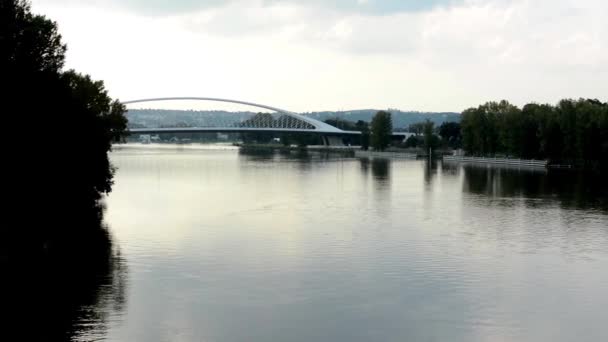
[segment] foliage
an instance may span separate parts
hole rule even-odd
[[[351,144],[360,145],[363,150],[367,150],[369,147],[370,136],[369,129],[369,125],[366,121],[360,120],[356,122],[340,119],[336,117],[335,118],[331,118],[324,121],[326,123],[337,128],[348,131],[357,131],[361,132],[361,135],[357,137],[349,137],[343,138],[347,144]]]
[[[423,134],[425,122],[417,122],[419,123],[414,123],[409,125],[408,130],[408,132],[413,133],[414,133],[417,135]],[[425,120],[428,121],[428,120],[429,119]]]
[[[56,24],[43,16],[31,14],[28,2],[21,0],[2,0],[0,4],[0,91],[3,97],[3,110],[6,125],[21,133],[27,130],[10,150],[9,179],[15,180],[7,187],[8,194],[18,209],[36,210],[38,215],[20,215],[17,225],[21,228],[12,230],[22,237],[27,236],[28,243],[39,247],[53,239],[58,240],[70,234],[70,230],[99,226],[98,220],[101,213],[98,201],[102,195],[111,191],[114,170],[108,159],[111,143],[122,138],[126,130],[125,106],[109,98],[102,81],[93,81],[90,77],[73,71],[63,71],[66,46],[62,43]],[[54,200],[34,209],[29,206],[42,195],[50,193]],[[11,214],[18,215],[17,209]]]
[[[299,147],[305,147],[311,145],[322,145],[323,143],[321,135],[314,133],[287,133],[283,135],[288,140],[290,144],[295,144]]]
[[[0,62],[0,70],[5,71],[1,74],[17,71],[21,73],[49,72],[56,73],[64,66],[66,47],[61,41],[61,36],[58,32],[56,23],[49,20],[42,16],[31,14],[29,2],[24,0],[1,0],[0,5]]]
[[[370,143],[370,134],[369,125],[366,121],[358,120],[355,125],[356,129],[357,130],[361,132],[360,141],[361,149],[366,150],[368,150]]]
[[[412,135],[408,137],[405,142],[405,147],[408,148],[415,148],[424,144],[424,141],[420,139],[422,138],[420,136]]]
[[[454,122],[445,122],[439,127],[438,132],[439,135],[447,146],[451,148],[460,148],[462,143],[461,127],[460,123]]]
[[[424,127],[423,131],[424,135],[424,144],[425,150],[434,149],[438,147],[439,143],[438,138],[435,136],[434,131],[434,123],[427,119],[424,123]]]
[[[402,111],[395,109],[387,109],[391,114],[394,130],[393,132],[404,131],[412,124],[429,119],[438,126],[445,122],[460,122],[460,113],[450,112],[428,112],[406,111]],[[338,117],[342,121],[356,122],[360,120],[370,123],[374,116],[378,111],[378,109],[352,109],[345,111],[329,111],[302,113],[312,118],[322,121]]]
[[[324,121],[326,123],[337,128],[348,131],[354,131],[358,130],[357,123],[356,123],[352,121],[345,120],[334,117],[336,118],[331,118]],[[362,123],[364,121],[358,120]]]
[[[489,102],[476,108],[469,108],[463,112],[461,124],[462,128],[462,142],[466,153],[474,155],[503,155],[521,158],[531,158],[546,159],[558,163],[570,163],[592,168],[605,167],[608,161],[608,104],[594,99],[566,99],[559,102],[556,106],[531,103],[520,109],[503,100],[499,103]]]
[[[247,132],[241,133],[241,137],[244,143],[251,144],[251,143],[256,144],[266,144],[270,143],[273,139],[274,135],[272,132],[262,132],[264,131],[257,132],[253,131],[251,132]]]
[[[392,122],[391,113],[384,111],[379,111],[372,120],[371,125],[371,146],[376,150],[384,150],[390,144],[392,132]]]

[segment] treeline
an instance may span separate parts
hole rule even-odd
[[[361,135],[352,139],[351,143],[355,145],[361,145],[362,149],[366,150],[370,147],[376,150],[382,151],[391,146],[399,148],[414,148],[435,149],[440,147],[447,148],[460,148],[461,142],[460,124],[457,122],[444,122],[437,128],[435,128],[435,123],[429,119],[422,122],[411,124],[406,131],[416,134],[411,136],[405,141],[399,141],[398,138],[392,137],[393,130],[393,124],[392,113],[385,111],[379,111],[373,116],[371,124],[361,120],[355,122],[334,118],[325,120],[325,123],[343,130],[352,131],[360,131]]]
[[[491,156],[503,156],[527,159],[546,159],[553,163],[562,163],[594,168],[605,167],[608,161],[608,104],[595,99],[581,99],[577,100],[565,99],[555,105],[530,103],[520,109],[506,101],[488,103],[464,111],[461,120],[463,148],[468,155]]]
[[[75,71],[63,69],[66,49],[56,23],[43,16],[31,13],[29,2],[24,0],[2,0],[0,6],[0,84],[4,125],[7,134],[13,135],[5,152],[8,158],[5,169],[7,182],[4,191],[10,207],[2,233],[3,246],[15,253],[47,253],[76,246],[91,251],[90,240],[83,237],[84,231],[99,236],[101,210],[100,198],[112,190],[114,170],[107,156],[113,141],[122,139],[126,127],[125,106],[110,98],[103,84]],[[0,256],[10,255],[3,247]]]
[[[453,112],[427,112],[405,111],[394,109],[387,109],[386,112],[390,112],[392,117],[393,126],[396,131],[402,130],[406,128],[410,125],[418,122],[422,122],[428,119],[438,126],[445,122],[458,122],[461,114]],[[321,121],[338,118],[345,121],[357,122],[359,120],[370,123],[379,110],[377,109],[364,109],[360,110],[336,111],[313,112],[309,113],[300,113]]]

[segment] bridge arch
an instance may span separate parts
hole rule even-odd
[[[315,119],[311,118],[286,110],[271,106],[244,101],[230,99],[209,97],[162,97],[158,98],[151,98],[123,101],[122,103],[126,105],[130,104],[150,102],[171,101],[181,101],[185,100],[204,101],[210,101],[219,102],[240,104],[274,111],[295,119],[302,121],[314,127],[315,128],[309,130],[313,132],[334,133],[345,133],[345,132],[337,128]]]

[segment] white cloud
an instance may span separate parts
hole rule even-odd
[[[300,111],[369,107],[429,110],[460,110],[484,101],[506,98],[520,105],[528,101],[555,102],[563,97],[596,97],[606,99],[608,92],[608,27],[602,15],[608,12],[608,3],[600,0],[577,1],[471,0],[459,4],[412,12],[400,11],[382,15],[348,11],[300,2],[256,1],[233,2],[165,16],[144,16],[116,7],[92,6],[88,4],[58,5],[53,1],[34,1],[34,10],[46,13],[58,22],[68,44],[68,66],[105,80],[112,94],[123,99],[141,97],[172,95],[208,95],[256,101]]]

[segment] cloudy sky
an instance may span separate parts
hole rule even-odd
[[[33,12],[45,14],[57,22],[68,48],[67,66],[105,81],[111,95],[122,100],[167,96],[202,96],[230,98],[261,103],[296,111],[333,110],[365,108],[435,111],[459,111],[486,101],[505,99],[519,105],[529,102],[555,102],[564,97],[590,97],[608,101],[608,1],[596,0],[249,0],[33,0]]]

